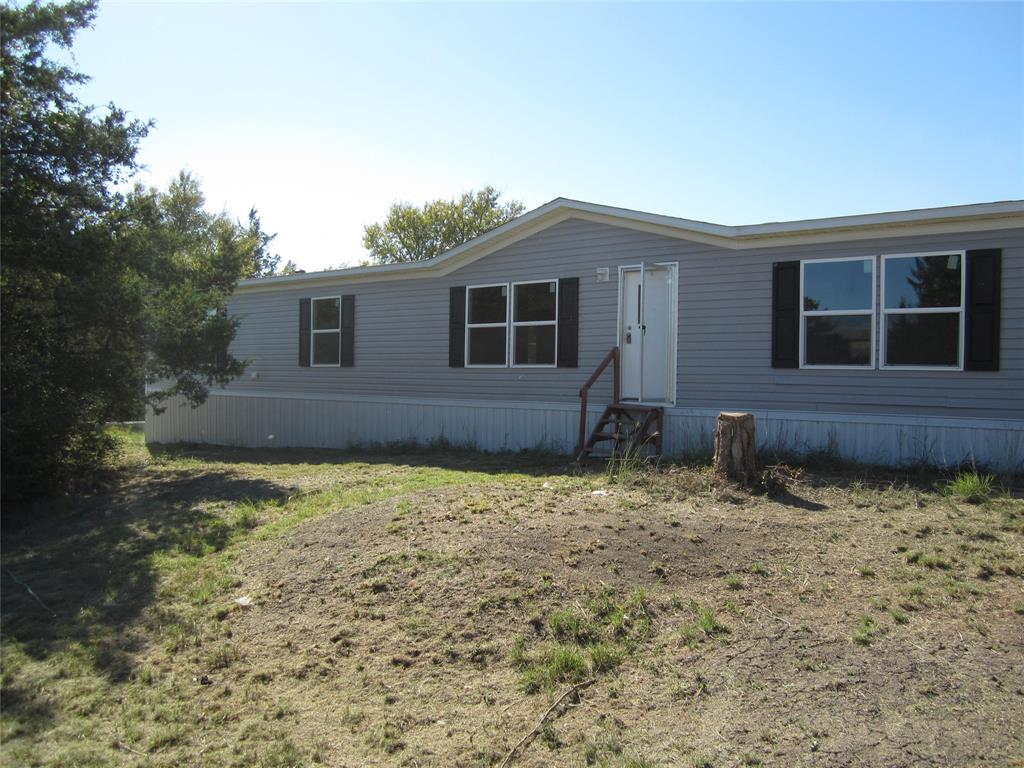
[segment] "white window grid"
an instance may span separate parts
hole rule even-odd
[[[313,367],[338,367],[340,363],[341,306],[341,296],[325,296],[321,297],[312,298],[310,302],[310,365]],[[339,357],[338,362],[330,363],[317,363],[315,360],[315,353],[316,347],[315,343],[317,334],[338,334],[339,342]],[[315,326],[316,310],[316,303],[320,301],[331,301],[333,300],[338,302],[338,328],[317,329]]]
[[[875,355],[877,327],[876,313],[877,309],[876,281],[877,269],[875,256],[850,257],[801,260],[800,267],[799,295],[798,297],[800,313],[799,330],[799,353],[801,369],[832,370],[870,370],[876,367]],[[856,262],[868,261],[871,265],[871,308],[862,310],[804,310],[804,279],[805,265],[823,263]],[[807,364],[806,359],[806,318],[817,316],[855,316],[871,316],[870,357],[867,365],[835,365]]]
[[[517,282],[511,283],[510,304],[510,309],[512,321],[508,344],[511,366],[515,368],[552,368],[557,367],[558,349],[559,287],[559,279],[548,279]],[[555,330],[554,351],[554,360],[550,363],[517,363],[515,357],[515,328],[529,326],[553,326]],[[555,312],[553,320],[531,321],[515,321],[515,290],[519,286],[540,284],[554,285],[555,303]]]
[[[881,370],[909,370],[962,371],[964,359],[964,319],[966,272],[966,250],[946,250],[930,252],[894,254],[882,254],[881,259],[880,293],[881,297]],[[930,256],[958,256],[960,260],[960,303],[958,307],[895,308],[885,308],[885,265],[888,260],[925,257]],[[887,315],[906,314],[953,314],[958,313],[958,361],[956,366],[913,365],[887,365],[887,346],[886,319]]]
[[[508,331],[511,295],[508,283],[498,283],[496,284],[486,284],[467,286],[466,295],[465,322],[465,368],[504,368],[509,366],[509,352]],[[474,328],[496,328],[498,327],[505,328],[505,359],[504,363],[488,364],[470,364],[470,331]],[[485,323],[470,323],[470,302],[471,294],[474,289],[483,289],[486,288],[505,288],[505,322]]]

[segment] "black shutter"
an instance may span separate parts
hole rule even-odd
[[[340,367],[354,367],[354,334],[355,316],[354,303],[355,299],[354,295],[345,295],[341,297],[340,314]]]
[[[466,286],[455,286],[450,288],[449,337],[449,367],[462,368],[465,364],[465,334],[466,312]]]
[[[772,307],[772,353],[771,364],[773,368],[799,368],[799,277],[800,261],[776,262],[773,266]]]
[[[964,364],[965,370],[984,371],[999,371],[1000,333],[1000,295],[1001,249],[996,249],[967,251],[966,258],[965,351]]]
[[[558,285],[558,336],[557,367],[563,367],[574,368],[578,367],[579,310],[578,302],[579,290],[579,277],[560,279]]]
[[[306,367],[310,367],[311,329],[311,298],[304,298],[299,300],[299,341],[298,362],[299,366]]]

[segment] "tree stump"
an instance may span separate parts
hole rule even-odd
[[[748,413],[735,413],[721,412],[717,418],[714,462],[715,472],[746,484],[753,483],[757,475],[756,439],[755,420],[753,415]]]

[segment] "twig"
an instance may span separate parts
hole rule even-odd
[[[38,596],[29,585],[19,580],[9,569],[5,568],[4,569],[12,580],[24,588],[39,604],[43,608],[52,615],[53,618],[57,618],[57,614],[48,607]]]
[[[142,756],[149,756],[149,753],[138,750],[120,741],[115,740],[114,742],[115,746],[123,750]]]
[[[765,605],[755,602],[754,605],[775,619],[784,623],[788,626],[792,626],[791,622],[783,617],[776,614],[769,609]]]
[[[597,678],[591,678],[572,686],[559,696],[543,715],[537,725],[518,742],[509,752],[501,763],[500,768],[507,768],[512,762],[520,749],[527,745],[539,732],[544,725],[548,718],[561,704],[567,697],[595,683]]]

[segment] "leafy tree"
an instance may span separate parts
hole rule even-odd
[[[239,277],[258,276],[261,270],[272,270],[278,256],[268,257],[267,246],[274,236],[262,232],[256,210],[251,210],[247,225],[231,221],[227,214],[212,214],[204,209],[205,199],[197,179],[182,171],[165,192],[138,186],[107,220],[111,239],[124,262],[132,266],[142,288],[139,346],[147,350],[143,369],[148,391],[143,400],[157,410],[168,397],[180,395],[197,405],[205,401],[210,386],[225,384],[244,370],[244,363],[231,357],[226,350],[236,330],[237,321],[227,315],[226,303]]]
[[[5,498],[41,492],[94,465],[106,446],[101,426],[138,383],[121,375],[138,367],[142,352],[135,347],[140,291],[123,278],[125,266],[108,246],[100,221],[116,202],[109,188],[135,170],[137,144],[150,127],[111,105],[100,112],[79,102],[71,90],[88,79],[46,56],[48,46],[70,47],[76,32],[92,23],[96,7],[94,2],[71,2],[65,5],[0,5],[0,206],[0,247],[3,257],[0,273],[2,396],[3,489]]]
[[[246,232],[251,241],[249,249],[249,255],[242,267],[241,274],[242,278],[256,278],[274,275],[277,271],[277,267],[280,261],[280,256],[270,252],[269,247],[271,242],[276,238],[276,234],[266,234],[261,227],[261,222],[256,208],[251,208],[248,215],[248,224]],[[289,260],[284,267],[287,268],[289,264],[294,265]],[[280,274],[289,274],[282,270]]]
[[[138,414],[145,403],[157,405],[169,395],[182,395],[195,404],[205,399],[209,386],[225,382],[244,368],[225,351],[236,327],[225,311],[226,300],[239,276],[268,274],[278,263],[254,209],[245,225],[205,212],[199,184],[182,174],[166,193],[137,189],[126,197],[110,191],[135,171],[137,146],[151,125],[130,118],[113,104],[100,111],[80,103],[73,90],[88,78],[47,56],[49,47],[70,48],[76,32],[92,24],[97,6],[93,1],[54,4],[0,5],[0,204],[0,247],[3,257],[0,267],[0,353],[2,401],[2,490],[5,501],[56,492],[96,471],[111,446],[104,429],[105,421]],[[143,383],[158,384],[147,396]]]
[[[374,262],[382,264],[415,261],[429,259],[503,224],[521,214],[526,209],[520,201],[499,202],[501,194],[490,185],[477,192],[471,191],[451,200],[435,200],[418,207],[405,203],[393,204],[384,221],[366,226],[364,230],[363,244]]]

